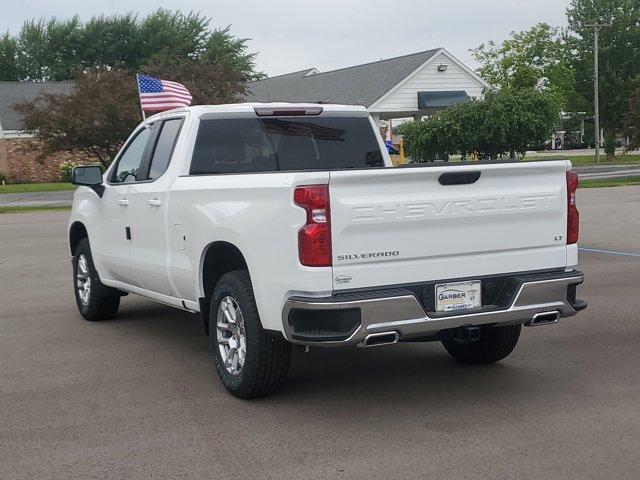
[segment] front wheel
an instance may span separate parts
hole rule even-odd
[[[210,341],[214,363],[218,374],[224,386],[235,396],[246,399],[266,396],[271,394],[281,387],[285,380],[289,369],[291,354],[291,346],[285,339],[268,335],[262,328],[255,301],[251,281],[247,270],[229,272],[222,277],[215,288],[211,299],[209,319],[209,329]]]
[[[103,320],[113,318],[116,314],[118,310],[120,302],[120,295],[114,295],[106,296],[105,292],[110,290],[102,284],[94,265],[88,240],[87,238],[83,238],[79,242],[74,253],[73,262],[74,289],[77,306],[81,314],[86,320],[93,321]]]
[[[453,335],[442,340],[443,345],[452,357],[461,362],[471,364],[486,364],[496,362],[505,358],[513,351],[518,341],[521,329],[521,325],[496,326],[489,325],[484,325],[480,327],[480,339],[473,341],[456,339]]]

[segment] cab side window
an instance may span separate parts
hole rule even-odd
[[[143,128],[131,142],[127,145],[125,150],[120,157],[110,180],[111,183],[122,184],[135,182],[142,162],[145,149],[152,131],[148,128]]]
[[[161,126],[161,130],[158,136],[150,166],[148,176],[148,180],[154,180],[161,176],[167,169],[171,159],[179,132],[182,124],[182,119],[177,118],[164,121]]]

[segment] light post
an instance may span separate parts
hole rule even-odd
[[[600,163],[600,142],[599,107],[599,32],[600,28],[611,26],[611,23],[599,23],[596,22],[583,25],[586,27],[592,27],[594,34],[594,135],[595,149],[596,163]]]

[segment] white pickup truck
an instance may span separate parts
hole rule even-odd
[[[554,323],[586,307],[586,302],[576,299],[576,288],[584,279],[577,266],[578,212],[574,203],[578,180],[568,161],[439,163],[393,168],[377,128],[364,107],[308,104],[238,104],[177,109],[152,116],[137,127],[104,175],[97,166],[76,167],[72,176],[77,188],[68,227],[77,305],[86,320],[102,320],[116,316],[121,296],[132,293],[201,315],[210,340],[215,367],[225,387],[240,398],[268,395],[284,383],[289,367],[292,344],[307,347],[374,346],[406,341],[441,341],[452,356],[466,363],[491,363],[508,356],[516,345],[522,327]]]

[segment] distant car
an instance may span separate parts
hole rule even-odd
[[[452,356],[465,363],[491,363],[505,358],[515,347],[523,324],[531,326],[553,323],[586,307],[575,293],[584,276],[578,269],[578,214],[575,204],[577,177],[568,161],[441,163],[394,169],[374,122],[364,107],[306,104],[245,104],[189,107],[151,116],[136,128],[104,176],[98,167],[78,167],[71,173],[76,189],[69,225],[76,303],[86,320],[101,320],[116,316],[121,296],[132,293],[187,311],[200,313],[211,343],[214,364],[224,387],[242,399],[270,394],[285,382],[293,344],[306,347],[376,346],[405,341],[441,341]]]

